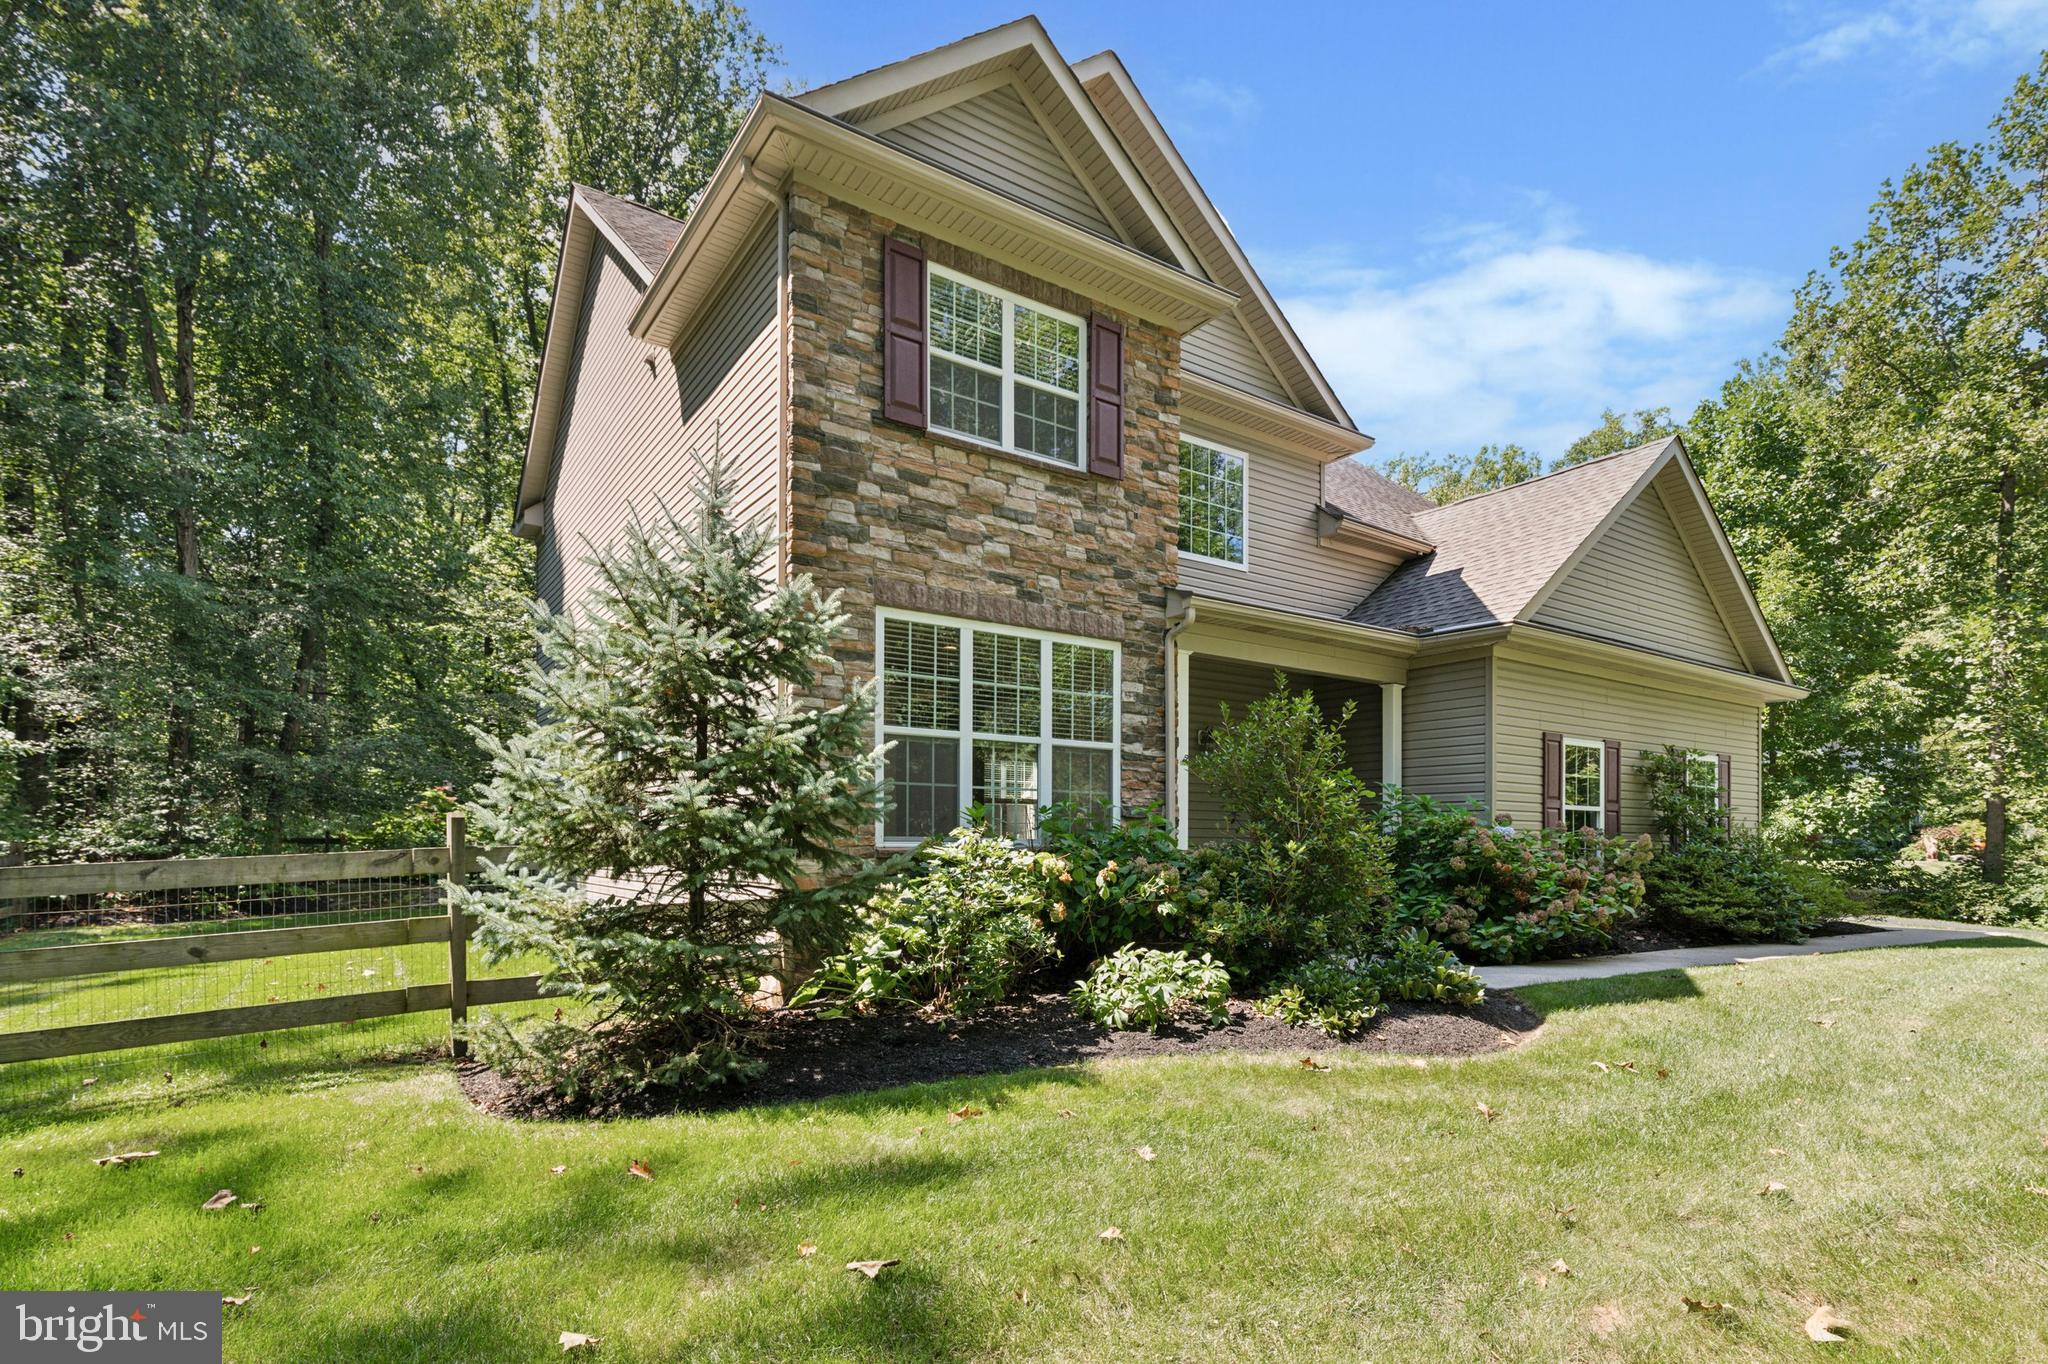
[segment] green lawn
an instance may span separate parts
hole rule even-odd
[[[560,1125],[511,1124],[476,1115],[439,1064],[328,1070],[164,1102],[7,1118],[6,1165],[24,1172],[0,1185],[0,1281],[12,1288],[255,1288],[226,1328],[230,1360],[489,1361],[558,1358],[562,1329],[603,1336],[596,1359],[1581,1360],[2048,1359],[2048,1195],[2048,1086],[2048,947],[2010,942],[1818,957],[1529,991],[1549,1024],[1520,1051],[1460,1063],[1344,1054],[1312,1072],[1291,1056],[1118,1062],[717,1116]],[[1856,1328],[1848,1345],[1811,1345],[1800,1324],[1824,1300]],[[95,1168],[92,1156],[138,1148],[164,1153],[132,1168]],[[199,1204],[222,1186],[263,1208],[204,1213]],[[868,1257],[902,1259],[872,1283],[841,1268]],[[1723,1314],[1687,1313],[1684,1297],[1730,1304]],[[948,1123],[963,1102],[986,1115]]]

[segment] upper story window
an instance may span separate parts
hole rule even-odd
[[[1081,320],[934,266],[928,271],[929,420],[934,429],[1074,467],[1083,466],[1084,406],[1080,389],[1084,370],[1084,330]]]
[[[1602,742],[1565,739],[1562,746],[1562,811],[1564,828],[1575,830],[1590,828],[1597,832],[1603,830],[1605,814],[1605,746]]]
[[[879,615],[880,663],[878,707],[882,739],[890,745],[884,776],[887,809],[879,833],[882,844],[902,845],[951,830],[969,805],[985,806],[993,832],[1024,842],[1036,839],[1038,810],[1053,802],[1106,812],[1116,809],[1119,653],[1116,647],[1086,640],[889,611]]]
[[[1179,445],[1179,550],[1184,554],[1240,567],[1246,565],[1247,496],[1246,456],[1185,439]]]

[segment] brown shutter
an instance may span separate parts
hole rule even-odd
[[[1621,746],[1619,741],[1608,740],[1605,745],[1605,773],[1603,785],[1605,801],[1605,831],[1609,837],[1619,837],[1621,833],[1621,783],[1622,779]]]
[[[1724,831],[1732,827],[1732,760],[1731,755],[1724,753],[1718,755],[1717,795],[1722,814]]]
[[[1123,478],[1124,419],[1124,333],[1122,325],[1100,315],[1090,320],[1089,471],[1098,476],[1117,479]]]
[[[1562,827],[1562,786],[1563,778],[1562,755],[1562,734],[1547,731],[1542,737],[1541,827],[1547,829]]]
[[[927,402],[928,345],[926,311],[926,259],[921,247],[889,236],[883,240],[883,418],[923,429],[929,425]]]

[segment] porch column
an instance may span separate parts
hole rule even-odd
[[[1382,751],[1381,758],[1381,787],[1398,786],[1402,783],[1403,715],[1403,684],[1381,683],[1380,687]]]
[[[1190,651],[1176,647],[1174,653],[1174,674],[1171,684],[1174,689],[1174,730],[1169,757],[1173,768],[1169,776],[1174,788],[1174,819],[1179,847],[1184,850],[1189,847],[1189,776],[1185,761],[1188,754]]]

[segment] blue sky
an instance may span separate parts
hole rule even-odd
[[[2048,47],[2048,0],[1915,0],[1572,4],[1067,4],[1046,0],[1035,10],[1071,61],[1109,46],[1121,55],[1379,454],[1470,449],[1481,442],[1517,441],[1552,457],[1610,407],[1669,405],[1683,414],[1782,330],[1794,286],[1862,230],[1874,192],[1938,141],[1979,137],[2014,80]],[[787,79],[798,88],[840,78],[1019,16],[1019,3],[890,6],[758,0],[748,8],[784,52]]]

